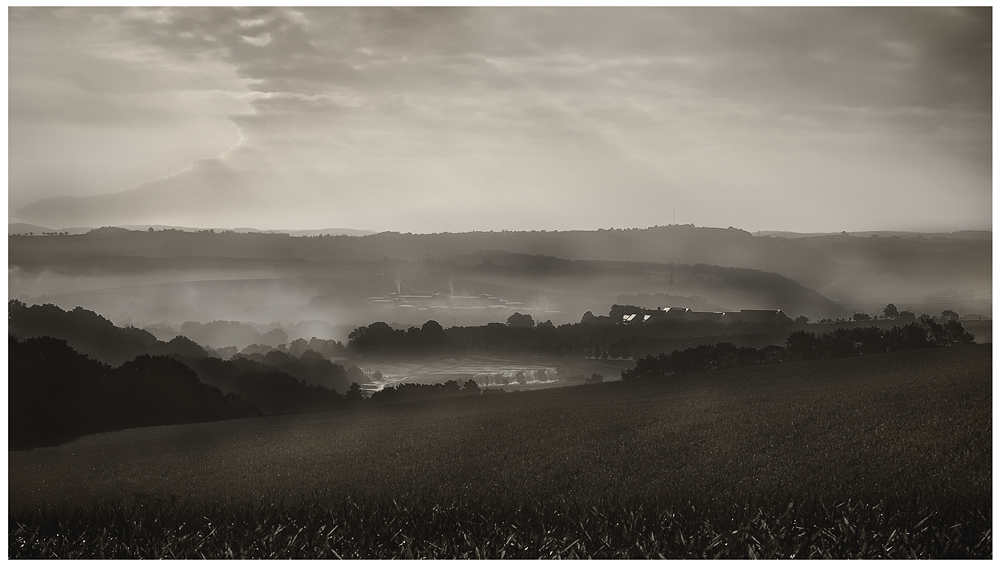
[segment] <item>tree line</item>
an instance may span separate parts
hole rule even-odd
[[[115,368],[74,351],[65,341],[49,337],[30,338],[22,341],[8,336],[8,440],[10,449],[21,449],[64,442],[83,435],[134,427],[210,421],[261,415],[255,403],[201,382],[196,372],[179,361],[166,356],[141,355]]]
[[[937,318],[924,314],[918,318],[907,311],[897,312],[891,303],[877,320],[859,313],[851,319],[824,320],[811,324],[805,315],[782,323],[745,321],[739,320],[726,324],[709,320],[666,320],[634,325],[621,323],[621,313],[642,311],[639,307],[614,303],[608,315],[602,316],[586,311],[580,322],[556,326],[550,321],[536,322],[530,314],[514,313],[503,323],[496,322],[478,326],[455,326],[444,329],[433,319],[420,327],[395,328],[382,321],[359,327],[350,334],[345,353],[351,358],[361,360],[407,359],[444,354],[450,355],[485,354],[632,359],[688,347],[692,345],[728,342],[740,347],[761,347],[783,341],[792,331],[814,328],[849,328],[868,321],[884,328],[903,322],[920,322],[945,323],[960,318],[952,311],[945,311]]]
[[[475,395],[479,395],[482,391],[475,380],[470,379],[462,386],[455,380],[449,380],[444,383],[427,384],[409,383],[403,383],[393,386],[385,387],[372,393],[365,402],[369,404],[382,404],[415,401],[436,398]]]
[[[365,398],[358,384],[365,378],[356,366],[347,369],[306,348],[298,357],[284,350],[239,354],[228,360],[219,359],[182,335],[164,343],[139,328],[119,328],[95,313],[81,308],[66,312],[52,305],[27,306],[18,301],[9,301],[9,444],[16,449],[68,441],[80,435],[131,427],[206,421],[260,415],[360,406]],[[821,334],[798,329],[787,336],[785,345],[739,346],[727,341],[638,358],[636,367],[622,373],[623,380],[793,360],[820,360],[903,350],[971,343],[975,340],[957,320],[923,319],[903,326],[844,328]],[[505,325],[496,323],[482,327],[456,327],[445,330],[435,321],[403,331],[380,322],[353,331],[347,350],[357,358],[436,353],[471,347],[502,347],[524,352],[542,340],[557,344],[561,330],[566,336],[604,326],[582,323],[557,327],[548,322],[535,324],[529,315],[518,314]],[[462,385],[453,380],[443,384],[402,384],[372,393],[366,405],[479,394],[481,390],[473,379]],[[600,382],[603,378],[595,373],[586,383]],[[635,328],[619,325],[611,328],[627,331]],[[602,354],[598,344],[592,355]]]
[[[190,321],[181,324],[179,333],[211,350],[220,357],[227,358],[240,353],[265,353],[271,350],[278,350],[298,357],[308,350],[321,354],[327,358],[346,356],[346,348],[341,342],[313,337],[308,340],[300,338],[290,341],[287,333],[282,328],[272,328],[262,332],[250,324],[236,321],[216,321],[205,323]]]
[[[934,347],[940,347],[975,343],[975,338],[956,320],[950,320],[942,324],[930,319],[922,320],[886,329],[873,326],[858,328],[839,328],[831,332],[819,334],[803,330],[797,330],[789,334],[784,346],[768,345],[760,348],[735,346],[731,343],[704,344],[682,350],[641,357],[636,362],[636,367],[621,372],[622,380],[664,376],[718,369],[776,363],[786,361],[823,360]]]
[[[356,367],[347,369],[326,359],[322,354],[307,350],[297,357],[281,351],[242,355],[223,361],[185,337],[178,336],[168,342],[159,341],[148,332],[131,327],[121,328],[93,312],[79,307],[67,312],[53,305],[28,306],[17,300],[8,302],[8,333],[13,345],[31,344],[32,350],[19,349],[23,355],[8,366],[10,407],[32,407],[27,412],[12,410],[9,423],[26,441],[47,439],[150,424],[135,416],[104,422],[101,413],[116,414],[107,403],[131,404],[167,419],[157,424],[233,417],[231,413],[198,409],[197,417],[188,415],[178,403],[154,411],[135,395],[120,396],[117,391],[132,391],[124,376],[134,375],[127,368],[156,366],[158,390],[165,398],[177,397],[192,399],[185,376],[191,377],[237,404],[246,403],[254,410],[237,415],[274,414],[349,407],[361,402],[360,388],[351,382],[364,381],[363,373]],[[59,414],[76,415],[66,423],[45,428],[32,415],[52,415],[45,404],[51,402]],[[71,411],[64,405],[79,400]],[[65,362],[63,366],[52,365],[52,360]],[[32,428],[42,431],[33,437]],[[118,376],[109,381],[104,375]]]
[[[550,320],[536,322],[530,314],[514,313],[503,323],[495,322],[480,326],[455,326],[445,329],[433,319],[420,327],[395,328],[382,321],[357,328],[351,333],[346,347],[348,356],[361,360],[380,359],[403,359],[426,355],[483,353],[606,358],[627,358],[674,348],[688,342],[694,337],[701,339],[724,337],[737,342],[758,343],[762,337],[771,342],[778,335],[784,336],[790,328],[805,327],[805,320],[783,325],[739,321],[726,325],[708,321],[669,320],[654,324],[632,325],[616,324],[611,316],[595,316],[589,310],[578,323],[555,326]],[[637,308],[626,305],[612,305],[612,313]]]

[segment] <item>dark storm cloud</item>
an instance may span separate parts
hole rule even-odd
[[[206,109],[227,105],[216,119],[227,118],[239,131],[222,159],[242,179],[254,179],[261,201],[273,203],[258,218],[299,222],[423,230],[516,227],[554,221],[551,209],[588,226],[665,223],[657,208],[699,210],[696,223],[792,228],[773,203],[830,211],[826,222],[882,228],[876,211],[905,199],[918,202],[941,194],[940,186],[960,187],[946,196],[956,202],[946,219],[910,207],[905,223],[965,225],[991,222],[980,202],[989,202],[991,167],[991,9],[883,8],[578,8],[165,8],[96,10],[11,10],[11,112],[21,121],[170,121],[181,99],[195,99]],[[598,195],[610,188],[646,205],[641,215],[601,207]],[[498,203],[483,217],[466,213],[459,204],[494,202],[497,192],[528,200],[518,205]],[[81,46],[79,57],[62,64],[50,39],[62,33]],[[385,201],[425,216],[385,212]],[[308,215],[318,210],[338,210],[339,219]],[[287,203],[323,203],[303,213]],[[52,95],[57,84],[71,85],[70,95]],[[843,190],[862,201],[845,203]],[[61,102],[74,110],[52,110]]]

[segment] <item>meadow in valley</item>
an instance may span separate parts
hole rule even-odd
[[[9,453],[9,557],[335,557],[594,558],[627,557],[989,557],[992,553],[991,345],[968,345],[814,362],[796,362],[537,391],[430,400],[392,405],[126,430],[88,436],[64,445]]]
[[[841,7],[58,7],[18,6],[8,8],[8,558],[571,558],[992,558],[993,14],[991,6]]]

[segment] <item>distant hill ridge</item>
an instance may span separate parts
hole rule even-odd
[[[398,232],[363,229],[339,228],[307,229],[272,229],[264,230],[252,227],[239,227],[229,228],[211,227],[207,228],[171,225],[147,224],[132,224],[111,226],[134,231],[146,231],[151,227],[154,231],[175,230],[186,232],[212,231],[219,232],[229,231],[240,233],[286,234],[292,236],[342,235],[359,236]],[[917,237],[938,238],[969,239],[992,239],[992,232],[988,230],[963,230],[943,232],[897,231],[882,230],[846,231],[847,235],[855,237],[888,237],[913,238]],[[8,235],[33,233],[37,235],[46,232],[67,232],[71,234],[87,233],[101,227],[76,227],[50,228],[34,224],[16,221],[8,223]],[[846,232],[803,232],[772,230],[761,230],[751,233],[755,235],[793,239],[842,235]],[[723,229],[706,226],[702,227],[671,225],[673,226],[617,229],[627,231],[669,228]],[[599,232],[606,229],[595,230],[541,231],[541,233]],[[471,234],[479,232],[457,232],[429,233],[406,233],[413,235],[461,234]],[[540,231],[502,231],[501,233],[515,232],[536,233]]]
[[[291,237],[287,235],[191,232],[124,232],[119,236],[92,234],[85,237],[12,238],[9,242],[9,264],[27,267],[57,253],[66,262],[72,258],[129,256],[130,261],[141,260],[154,250],[158,258],[199,257],[365,263],[387,258],[407,261],[446,260],[493,251],[573,260],[698,265],[753,269],[781,275],[847,306],[886,303],[903,297],[926,298],[967,294],[988,294],[992,289],[992,239],[978,237],[987,233],[925,234],[906,237],[840,234],[794,238],[759,236],[734,228],[703,228],[690,225],[672,225],[638,229],[620,229],[585,231],[519,231],[418,234],[385,232],[357,237]],[[968,308],[978,312],[992,308],[989,300],[972,303]],[[955,299],[967,304],[971,299]]]
[[[81,227],[59,228],[55,229],[33,224],[20,222],[9,222],[8,227],[8,235],[43,235],[47,233],[57,233],[66,232],[71,235],[84,234],[109,228],[115,228],[130,231],[147,231],[151,228],[155,231],[174,230],[186,232],[196,232],[208,230],[219,232],[228,231],[240,233],[286,234],[297,237],[310,236],[335,236],[339,235],[354,236],[363,236],[377,233],[371,230],[342,228],[330,228],[307,230],[259,230],[255,228],[244,227],[230,228],[216,228],[210,229],[179,226],[147,224],[114,226],[110,227]]]
[[[200,273],[206,269],[251,269],[289,279],[300,277],[335,276],[338,266],[348,265],[336,293],[327,293],[331,299],[361,305],[369,297],[396,289],[392,279],[399,277],[405,285],[424,291],[446,291],[452,285],[526,302],[550,295],[558,303],[551,309],[573,312],[575,321],[587,310],[606,309],[618,294],[671,291],[675,294],[702,296],[711,303],[728,308],[781,308],[795,316],[804,313],[813,318],[836,317],[850,314],[830,299],[796,281],[762,268],[720,266],[718,253],[693,254],[712,257],[716,261],[660,262],[642,256],[658,253],[654,241],[647,241],[638,253],[631,253],[635,238],[654,238],[658,235],[635,231],[604,233],[489,233],[422,235],[386,233],[362,237],[293,238],[286,235],[264,234],[161,232],[129,232],[118,229],[103,229],[80,237],[12,238],[9,243],[9,264],[26,273],[58,268],[62,273],[88,274],[98,270],[108,274],[137,274],[169,269],[178,272]],[[726,230],[717,230],[707,235],[724,238],[717,244],[726,249],[736,245],[728,239],[764,240]],[[562,258],[579,254],[578,247],[595,239],[589,250],[603,259]],[[572,295],[607,294],[607,303],[582,301]],[[555,252],[547,255],[526,252],[535,246]],[[375,312],[359,318],[359,323],[370,322]],[[387,257],[394,261],[379,268]],[[372,277],[358,275],[358,269]]]
[[[902,238],[935,237],[961,239],[980,240],[992,238],[992,232],[984,230],[961,230],[950,232],[922,232],[900,231],[865,231],[847,232],[846,235],[854,237],[897,237]],[[844,235],[844,232],[825,232],[803,233],[788,231],[757,231],[755,235],[762,236],[781,237],[790,239],[816,237]]]

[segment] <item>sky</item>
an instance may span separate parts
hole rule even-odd
[[[992,229],[992,9],[922,8],[61,8],[11,7],[8,12],[8,220],[61,227],[154,224],[209,228],[314,229],[333,227],[405,232],[625,228],[678,223],[760,230],[824,231]]]

